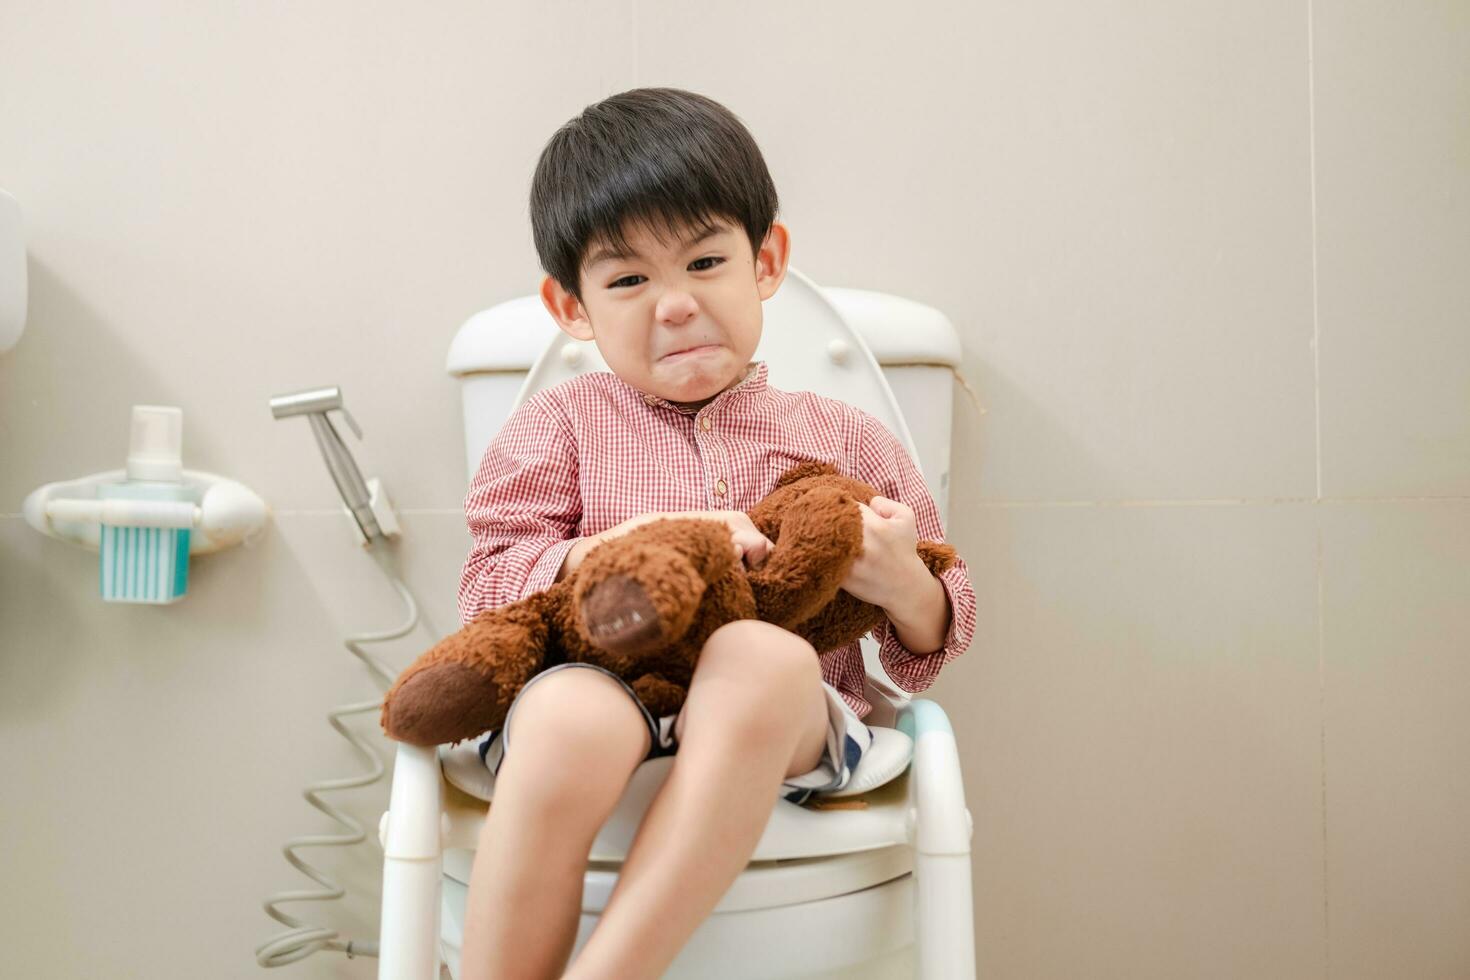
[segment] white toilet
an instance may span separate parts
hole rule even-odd
[[[875,742],[844,794],[854,808],[814,810],[780,800],[749,865],[664,976],[672,978],[841,977],[845,978],[970,977],[974,970],[969,873],[969,823],[952,732],[942,711],[930,700],[909,701],[882,673],[873,640],[864,639]],[[953,326],[938,310],[894,296],[864,290],[820,288],[793,269],[764,308],[763,335],[754,358],[767,361],[771,386],[836,396],[873,414],[911,449],[942,515],[947,516],[952,385],[961,350]],[[400,745],[390,813],[384,815],[385,868],[381,977],[431,980],[427,958],[442,959],[457,977],[464,907],[473,852],[494,782],[470,742],[433,751]],[[516,404],[531,393],[588,370],[607,370],[594,346],[565,337],[535,295],[509,301],[474,316],[460,329],[449,350],[448,369],[463,385],[467,475],[473,477],[486,445]],[[577,943],[579,950],[597,922],[643,814],[675,760],[666,757],[643,762],[593,846]],[[433,913],[422,907],[437,889],[441,900],[438,927],[408,925]],[[432,881],[430,862],[442,862],[442,881]]]

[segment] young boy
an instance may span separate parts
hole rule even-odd
[[[696,514],[729,524],[733,548],[754,566],[771,547],[743,512],[770,491],[779,475],[801,460],[826,460],[884,493],[863,509],[864,549],[843,586],[885,610],[879,658],[904,689],[921,692],[971,641],[975,600],[962,563],[934,578],[916,556],[918,538],[943,539],[935,505],[902,445],[875,419],[836,400],[768,387],[765,364],[750,362],[762,330],[762,301],[776,293],[786,273],[790,234],[776,218],[777,195],[759,149],[740,121],[716,101],[678,89],[639,89],[595,103],[556,132],[540,155],[530,195],[534,240],[546,272],[540,296],[564,332],[595,343],[612,372],[593,372],[539,393],[514,412],[488,447],[464,504],[474,544],[463,571],[459,597],[462,620],[544,588],[576,568],[592,547],[659,516]],[[585,868],[592,842],[640,761],[678,751],[671,773],[645,816],[599,924],[566,978],[656,978],[749,861],[779,794],[794,800],[844,786],[870,738],[859,645],[819,653],[798,636],[759,621],[737,621],[713,633],[703,649],[683,708],[676,717],[654,719],[614,675],[590,665],[564,664],[539,673],[518,695],[502,729],[481,742],[481,755],[497,774],[496,792],[470,877],[462,975],[470,980],[560,977],[574,943]]]

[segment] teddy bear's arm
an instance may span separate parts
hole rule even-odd
[[[818,486],[802,494],[782,513],[774,549],[763,564],[749,573],[760,618],[792,631],[832,601],[862,549],[862,517],[854,495],[839,487]]]
[[[844,646],[862,637],[877,627],[884,613],[878,606],[860,600],[840,588],[833,600],[814,615],[800,624],[794,631],[810,642],[818,651],[825,651]],[[931,573],[937,576],[955,562],[956,552],[951,546],[938,542],[920,541],[917,548],[919,556]]]

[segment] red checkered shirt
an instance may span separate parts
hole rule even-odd
[[[826,462],[913,509],[920,539],[943,540],[936,504],[903,445],[876,419],[853,406],[808,392],[787,392],[767,386],[767,364],[758,361],[744,379],[696,411],[639,391],[609,372],[588,373],[539,392],[514,411],[487,448],[463,504],[473,543],[462,571],[458,600],[462,620],[552,586],[567,553],[580,536],[591,536],[643,513],[716,509],[747,510],[772,490],[779,475],[808,459]],[[953,615],[942,649],[917,655],[901,644],[886,617],[874,632],[885,672],[906,692],[921,692],[931,685],[941,667],[968,648],[975,625],[975,597],[962,560],[939,576]],[[863,718],[871,709],[864,692],[865,665],[858,641],[820,654],[822,675]]]

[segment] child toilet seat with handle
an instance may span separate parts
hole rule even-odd
[[[754,857],[664,975],[669,980],[797,977],[866,980],[965,978],[975,975],[969,857],[970,817],[965,809],[954,736],[940,707],[919,699],[900,708],[899,729],[914,741],[913,764],[898,777],[857,798],[865,806],[852,810],[812,810],[777,800],[772,826],[784,806],[800,813],[793,834],[824,843],[821,856],[795,858]],[[432,978],[430,963],[446,962],[457,977],[467,885],[487,805],[446,780],[440,751],[404,745],[399,750],[394,782],[395,803],[380,829],[387,855],[381,977]],[[577,944],[579,948],[593,929],[616,880],[617,867],[636,828],[637,815],[647,806],[675,759],[666,756],[642,762],[614,813],[611,850],[593,854],[586,876]],[[413,822],[396,841],[390,815],[401,811]],[[761,842],[767,854],[782,854],[783,842],[772,837],[770,825]],[[422,919],[416,929],[408,909],[390,911],[390,894]],[[418,970],[404,968],[417,959]]]

